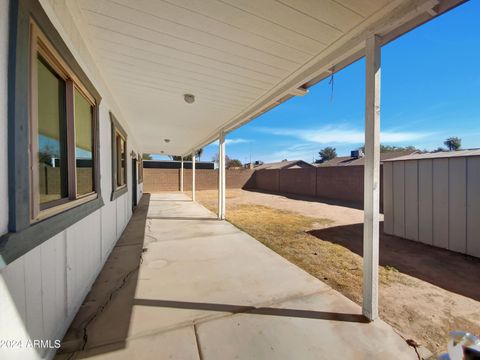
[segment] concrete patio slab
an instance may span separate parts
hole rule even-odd
[[[358,358],[379,359],[417,359],[415,353],[391,327],[380,320],[367,324],[358,306],[322,282],[300,269],[226,221],[219,221],[210,211],[179,193],[145,196],[118,242],[62,343],[63,356],[68,354],[72,358],[120,358],[151,359],[150,354],[156,354],[155,358],[210,359],[289,359],[293,358],[340,359]]]

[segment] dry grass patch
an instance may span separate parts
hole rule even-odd
[[[319,239],[309,234],[308,231],[330,226],[333,222],[325,218],[319,219],[308,217],[284,210],[280,210],[260,205],[238,205],[227,212],[227,220],[252,236],[276,252],[314,276],[320,279],[356,302],[360,304],[362,293],[362,258],[340,245]],[[385,284],[398,279],[397,271],[393,269],[380,268],[380,281]]]

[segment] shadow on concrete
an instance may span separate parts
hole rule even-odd
[[[171,199],[173,200],[167,199],[151,199],[150,202],[170,202],[168,203],[177,202],[192,202],[192,200],[190,199]]]
[[[417,242],[389,235],[383,233],[383,222],[380,222],[380,265],[394,267],[399,271],[452,292],[480,301],[480,259],[470,256],[458,253]],[[340,245],[361,256],[363,255],[363,224],[353,224],[309,231],[310,234],[322,240],[331,242]]]
[[[145,193],[140,201],[123,233],[112,250],[101,271],[73,321],[63,340],[57,357],[69,359],[79,359],[93,354],[87,355],[80,351],[94,349],[95,354],[110,352],[125,348],[130,325],[136,287],[138,280],[138,271],[141,263],[144,250],[145,230],[150,198],[150,194]]]
[[[283,193],[278,193],[259,189],[249,188],[242,188],[242,190],[272,195],[276,195],[290,199],[310,202],[323,203],[330,205],[346,207],[361,210],[363,210],[363,203],[359,203],[345,200],[341,200],[333,199],[322,197],[316,197],[304,195]]]
[[[291,317],[335,321],[369,323],[368,319],[360,314],[339,313],[307,310],[264,307],[259,307],[239,305],[210,303],[179,301],[163,300],[139,299],[134,299],[134,305],[145,306],[164,307],[168,308],[198,310],[225,312],[236,314],[241,313],[260,315]]]
[[[188,217],[171,217],[153,216],[148,216],[147,219],[164,220],[203,220],[201,221],[207,220],[211,221],[211,220],[215,221],[219,221],[218,218],[212,217],[194,217],[196,216]]]

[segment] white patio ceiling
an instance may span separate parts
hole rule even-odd
[[[129,127],[144,152],[183,155],[216,139],[220,130],[232,130],[289,97],[303,93],[298,88],[307,87],[325,77],[333,66],[337,70],[362,56],[364,40],[373,33],[380,34],[386,42],[461,2],[457,1],[405,0],[401,1],[377,0],[113,0],[72,0],[68,5],[77,18],[77,23],[113,94],[129,123]],[[187,93],[194,94],[197,101],[187,105],[182,96]]]

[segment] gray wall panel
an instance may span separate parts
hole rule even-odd
[[[434,159],[433,162],[433,245],[444,248],[448,248],[448,236],[449,232],[448,228],[449,204],[448,200],[449,200],[448,192],[449,188],[448,184],[449,172],[449,164],[448,159]]]
[[[474,256],[480,257],[480,157],[472,157],[467,160],[468,171],[467,184],[467,253]]]
[[[418,240],[418,231],[419,227],[418,220],[418,161],[406,161],[405,164],[405,238],[413,240]]]
[[[433,244],[433,164],[432,160],[420,160],[418,163],[418,172],[419,180],[418,178],[419,196],[419,241],[428,244]]]
[[[450,158],[449,163],[449,242],[448,248],[454,251],[465,253],[466,251],[466,158]]]
[[[405,237],[405,181],[405,161],[393,162],[393,193],[394,227],[394,235],[401,237]]]
[[[462,157],[453,156],[444,158],[409,160],[389,162],[384,163],[384,199],[385,221],[384,228],[387,233],[458,252],[480,257],[480,156]]]
[[[383,166],[383,172],[384,176],[383,181],[384,197],[383,201],[384,211],[384,232],[388,234],[393,234],[394,227],[393,225],[394,221],[393,200],[393,163],[389,162],[385,162]]]

